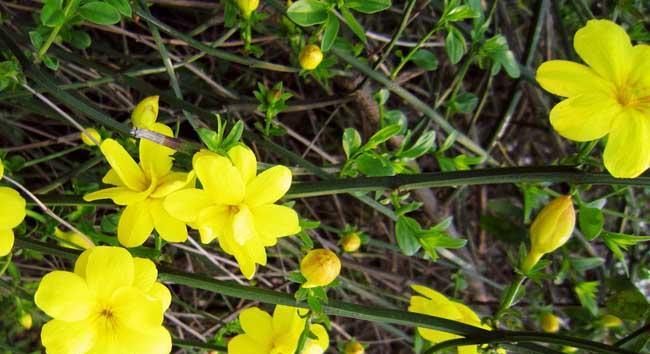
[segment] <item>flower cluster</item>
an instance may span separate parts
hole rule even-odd
[[[301,317],[300,310],[293,307],[277,305],[272,316],[256,307],[249,308],[242,311],[239,316],[239,321],[244,333],[232,338],[228,344],[228,354],[292,354],[296,352],[300,337],[306,325],[306,319]],[[325,328],[319,324],[309,324],[309,331],[317,338],[308,338],[300,354],[323,354],[329,346],[329,337]]]
[[[555,106],[550,113],[550,121],[555,130],[562,136],[575,141],[589,141],[608,136],[603,158],[605,166],[614,177],[636,178],[650,166],[650,45],[632,45],[629,37],[623,28],[608,20],[590,20],[587,25],[576,32],[574,39],[574,49],[587,65],[561,60],[554,60],[543,63],[538,69],[536,79],[544,89],[554,94],[568,98]]]
[[[151,260],[135,258],[124,248],[100,246],[84,251],[77,260],[73,272],[61,271],[54,271],[42,278],[35,295],[35,304],[53,319],[44,325],[41,332],[41,340],[48,354],[92,353],[97,354],[132,353],[165,354],[171,352],[171,338],[169,333],[162,325],[163,315],[171,302],[170,291],[157,281],[157,268]]]

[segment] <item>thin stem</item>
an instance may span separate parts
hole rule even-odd
[[[408,4],[407,4],[399,26],[396,30],[391,39],[384,50],[382,56],[375,62],[373,66],[373,70],[376,70],[381,64],[390,54],[392,50],[404,31],[409,22],[411,14],[416,3],[416,0],[409,0]],[[417,46],[422,44],[418,42]]]
[[[503,313],[513,305],[516,299],[516,297],[525,281],[527,278],[521,275],[517,275],[510,286],[508,288],[501,302],[498,310],[495,317],[498,319],[503,315]]]
[[[53,28],[45,42],[41,47],[38,52],[38,59],[42,59],[56,38],[59,32],[65,23],[68,18],[73,7],[75,7],[79,0],[71,0],[66,6],[64,10],[64,23]]]
[[[397,67],[392,71],[391,75],[391,79],[394,80],[406,64],[412,57],[422,46],[425,43],[438,31],[442,28],[441,24],[439,22],[435,27],[419,40],[415,46],[411,49],[407,55],[403,57]]]

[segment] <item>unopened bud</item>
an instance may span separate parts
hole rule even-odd
[[[302,260],[300,264],[300,271],[307,281],[303,285],[304,288],[309,288],[322,286],[326,286],[336,279],[340,272],[341,268],[341,262],[335,253],[327,249],[314,249],[309,252]]]
[[[364,354],[365,352],[365,348],[359,342],[355,341],[351,341],[347,343],[346,344],[344,348],[344,354]]]
[[[154,123],[155,123],[158,115],[159,107],[159,96],[151,96],[145,98],[137,104],[132,113],[131,118],[134,127],[141,128],[148,128]]]
[[[319,47],[315,45],[311,44],[306,46],[301,50],[299,58],[300,64],[303,69],[308,70],[313,70],[319,66],[323,58],[323,54]]]
[[[82,132],[80,133],[80,137],[83,143],[89,146],[95,146],[97,141],[97,143],[101,143],[101,137],[98,131],[94,128],[87,128]]]
[[[29,313],[25,312],[19,318],[19,322],[22,327],[27,330],[31,329],[31,328],[33,324],[32,316]]]
[[[361,239],[358,233],[354,232],[347,234],[342,238],[341,243],[342,247],[345,252],[352,253],[358,251],[361,245]]]
[[[250,18],[251,14],[258,8],[259,4],[259,0],[236,0],[236,2],[241,12],[242,16],[246,19]]]
[[[531,248],[522,266],[522,270],[526,272],[530,271],[539,260],[546,254],[554,251],[566,243],[570,238],[575,226],[575,212],[572,200],[570,196],[560,196],[552,201],[542,209],[533,222],[530,229]]]
[[[619,327],[623,324],[622,320],[618,317],[610,314],[605,314],[601,319],[603,326],[607,328],[612,328]]]
[[[559,331],[560,326],[560,322],[559,318],[551,313],[547,313],[543,314],[540,320],[540,324],[543,331],[549,333],[555,333]]]

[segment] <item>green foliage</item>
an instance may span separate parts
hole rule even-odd
[[[283,82],[277,83],[270,89],[261,83],[258,83],[258,90],[253,92],[259,103],[258,110],[265,114],[265,125],[256,124],[256,127],[260,130],[267,136],[277,136],[285,134],[285,130],[274,121],[278,114],[287,108],[287,102],[293,95],[288,92],[284,92]]]
[[[588,309],[591,314],[595,316],[599,313],[599,309],[597,299],[598,288],[601,282],[595,281],[591,281],[587,282],[580,282],[573,288],[581,304],[584,308]]]
[[[398,219],[395,225],[395,231],[396,239],[401,251],[407,256],[411,256],[418,252],[420,248],[424,249],[426,253],[432,260],[436,260],[438,257],[436,249],[440,248],[453,249],[463,248],[468,241],[452,237],[445,230],[451,225],[451,218],[446,219],[430,228],[426,229],[422,229],[418,222],[415,219],[402,215]]]
[[[241,120],[237,121],[226,135],[227,123],[223,121],[220,115],[216,115],[217,125],[217,131],[212,130],[205,128],[199,128],[198,132],[199,136],[208,149],[222,155],[226,155],[228,151],[239,143],[245,126]]]

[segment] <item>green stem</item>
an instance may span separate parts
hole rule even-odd
[[[431,30],[417,42],[415,46],[411,49],[407,55],[403,57],[397,67],[393,71],[390,76],[393,81],[405,65],[412,57],[422,46],[425,43],[438,31],[442,28],[442,24],[439,23]]]
[[[38,52],[38,58],[41,59],[46,53],[56,38],[56,37],[68,18],[73,7],[75,7],[79,0],[71,0],[66,6],[64,10],[64,23],[53,28],[52,32],[50,34],[43,45],[41,47]]]
[[[361,305],[339,301],[330,301],[323,305],[324,312],[330,315],[383,323],[429,328],[463,336],[471,337],[486,343],[495,342],[533,342],[565,344],[609,354],[630,354],[631,352],[604,344],[576,338],[554,334],[527,332],[499,331],[491,331],[463,323],[443,318],[404,311]],[[165,267],[159,265],[159,276],[160,280],[220,294],[241,299],[279,305],[284,305],[302,308],[307,308],[307,304],[297,302],[291,294],[265,289],[242,285],[232,282],[215,280],[211,277],[183,272]],[[80,252],[55,246],[21,237],[16,237],[16,246],[47,254],[59,256],[73,260],[77,258]]]
[[[516,297],[525,281],[526,277],[521,275],[517,275],[510,286],[508,288],[501,302],[498,310],[495,317],[498,319],[502,316],[504,312],[508,309],[514,304]]]

